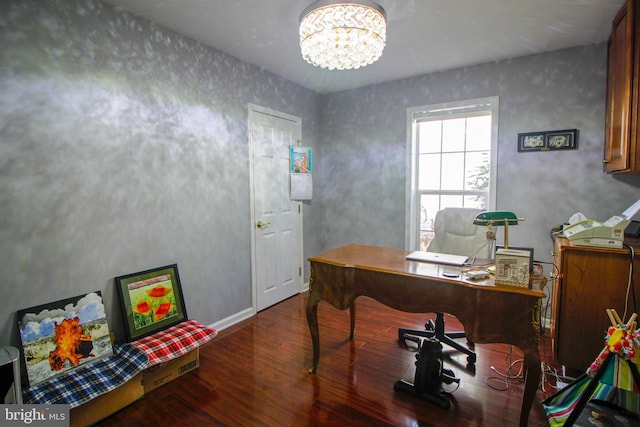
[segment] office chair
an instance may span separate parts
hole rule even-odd
[[[476,216],[482,209],[462,208],[446,208],[436,213],[434,228],[434,237],[426,251],[462,255],[472,258],[491,258],[492,245],[486,234],[487,227],[472,224]],[[399,339],[403,342],[405,334],[426,337],[435,337],[441,342],[467,355],[467,360],[470,365],[475,364],[476,356],[474,351],[454,340],[465,337],[464,332],[445,332],[444,313],[436,313],[436,319],[435,323],[430,320],[425,326],[426,330],[399,329]]]

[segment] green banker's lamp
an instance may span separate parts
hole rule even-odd
[[[478,214],[475,218],[473,222],[474,225],[478,225],[487,226],[488,229],[487,234],[487,238],[495,242],[495,233],[494,226],[504,226],[504,248],[508,250],[508,230],[510,225],[518,225],[519,221],[524,221],[524,218],[518,218],[515,213],[508,211],[485,211]]]

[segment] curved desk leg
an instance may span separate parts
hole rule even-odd
[[[541,329],[541,325],[540,321],[541,317],[541,299],[537,299],[531,311],[531,322],[529,326],[531,328],[529,332],[531,339],[521,345],[520,347],[524,354],[525,382],[520,418],[520,426],[525,427],[528,425],[528,420],[531,408],[533,404],[541,377],[541,371],[539,347]]]
[[[306,310],[307,320],[311,336],[313,349],[313,357],[312,366],[309,370],[309,373],[316,373],[317,367],[319,360],[319,333],[317,313],[317,307],[320,299],[315,298],[310,294],[307,304]]]
[[[355,324],[356,320],[356,313],[355,300],[351,303],[350,310],[350,341],[353,341],[354,337]]]
[[[539,354],[537,348],[534,350],[525,352],[524,358],[525,372],[525,387],[524,391],[520,417],[520,426],[525,427],[528,425],[529,414],[535,398],[537,389],[541,378],[541,370]]]

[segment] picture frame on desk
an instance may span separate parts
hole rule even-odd
[[[529,271],[531,272],[533,271],[534,255],[534,248],[520,247],[509,246],[508,249],[519,250],[529,252]],[[504,246],[498,245],[496,245],[496,251],[499,249],[504,249]]]
[[[120,302],[127,342],[134,341],[180,323],[188,319],[179,276],[177,263],[165,266],[116,277],[115,282]]]

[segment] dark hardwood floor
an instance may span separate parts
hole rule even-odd
[[[349,312],[338,310],[323,302],[318,308],[321,350],[317,374],[308,374],[312,356],[311,342],[305,315],[306,293],[291,298],[261,312],[254,317],[224,330],[211,342],[201,348],[199,368],[155,390],[121,411],[102,421],[100,426],[307,426],[518,426],[523,382],[515,378],[507,382],[491,369],[507,372],[510,361],[521,357],[521,350],[501,344],[476,345],[477,361],[475,375],[465,369],[466,357],[445,347],[445,367],[451,369],[461,380],[450,409],[443,409],[409,394],[394,391],[394,382],[400,378],[413,381],[415,353],[408,350],[397,341],[397,327],[422,327],[431,314],[415,314],[399,312],[368,298],[361,297],[356,300],[358,311],[354,341],[349,341]],[[555,391],[547,382],[545,390],[539,389],[529,420],[529,426],[549,426],[540,402]],[[541,349],[543,361],[550,355],[544,338]],[[459,326],[455,318],[447,316],[447,329]]]

